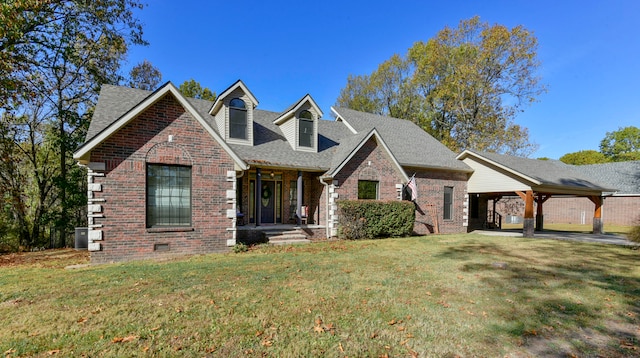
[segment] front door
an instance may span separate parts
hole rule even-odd
[[[261,223],[275,223],[275,204],[276,200],[275,183],[274,181],[262,181],[262,185],[259,205],[261,209]]]

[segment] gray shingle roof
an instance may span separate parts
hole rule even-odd
[[[86,136],[86,141],[92,138],[106,128],[112,123],[133,108],[137,104],[153,93],[148,91],[104,84],[101,88],[99,96],[99,100],[97,104],[89,127]]]
[[[376,128],[400,164],[404,166],[451,169],[449,170],[472,171],[467,165],[456,159],[456,154],[447,147],[426,132],[411,121],[384,116],[361,112],[344,108],[334,108],[334,110],[358,132],[369,132],[372,128]]]
[[[611,185],[605,182],[599,182],[577,170],[575,166],[570,165],[554,160],[539,160],[486,152],[476,152],[479,155],[518,172],[528,177],[538,180],[542,185],[553,186],[562,186],[586,189],[601,190],[611,188]]]
[[[617,194],[631,194],[640,195],[640,161],[630,161],[626,162],[620,162],[600,164],[575,166],[575,169],[584,175],[598,182],[607,183],[608,185],[618,189]]]
[[[272,123],[281,113],[254,109],[254,146],[229,144],[230,148],[243,160],[249,164],[313,170],[324,172],[335,166],[334,162],[349,154],[355,145],[359,144],[362,138],[374,128],[376,129],[400,164],[406,166],[432,168],[462,171],[472,171],[467,165],[456,159],[454,153],[410,121],[375,115],[342,108],[336,110],[345,120],[357,130],[359,134],[354,134],[340,121],[318,120],[318,153],[295,151],[287,141],[278,126]],[[87,141],[94,137],[149,96],[153,92],[123,87],[103,85],[98,103],[86,137]],[[211,101],[188,98],[189,102],[203,119],[217,132],[214,117],[208,113],[213,103]]]

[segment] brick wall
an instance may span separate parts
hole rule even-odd
[[[434,215],[437,219],[439,233],[462,233],[467,231],[464,225],[464,216],[469,215],[464,210],[466,201],[465,196],[467,188],[467,174],[458,172],[445,171],[439,170],[427,170],[415,168],[406,168],[408,174],[411,175],[415,172],[416,183],[418,190],[418,195],[416,215],[416,219],[414,227],[414,233],[422,235],[427,235],[435,232],[435,222]],[[451,220],[444,220],[443,216],[444,196],[445,187],[453,187],[453,211]]]
[[[544,203],[544,219],[545,223],[582,223],[582,216],[586,216],[586,224],[592,223],[595,206],[588,198],[554,198],[552,197]],[[640,196],[635,197],[606,197],[603,205],[602,216],[604,224],[631,225],[635,225],[640,217]]]
[[[426,235],[434,232],[435,220],[438,220],[439,233],[462,233],[467,231],[463,224],[465,214],[464,210],[465,197],[467,186],[467,174],[441,170],[425,170],[421,168],[404,168],[409,175],[416,173],[416,181],[418,189],[418,196],[414,234]],[[358,191],[357,183],[359,179],[370,180],[379,180],[379,200],[398,200],[398,191],[396,184],[402,183],[403,179],[401,174],[391,160],[387,152],[372,138],[368,141],[344,168],[334,177],[339,183],[338,194],[340,200],[356,200]],[[445,187],[453,187],[453,216],[451,220],[443,220],[444,193]],[[433,212],[438,219],[434,219]]]
[[[544,223],[591,224],[594,214],[595,207],[594,203],[585,197],[552,197],[543,204]],[[621,197],[606,197],[604,201],[602,215],[604,224],[629,225],[635,225],[640,215],[640,196]],[[508,215],[523,216],[524,210],[524,202],[518,197],[504,197],[496,204],[496,211],[500,213],[504,216]]]
[[[339,188],[336,190],[339,196],[339,200],[358,200],[358,180],[378,180],[379,200],[398,200],[398,192],[395,185],[403,182],[402,174],[393,163],[385,149],[378,145],[377,141],[372,137],[359,150],[334,178],[339,184]]]
[[[227,171],[234,169],[232,159],[192,116],[185,111],[172,95],[167,94],[96,148],[91,153],[91,162],[105,162],[106,168],[104,177],[94,177],[94,182],[101,184],[101,191],[93,193],[94,197],[106,199],[102,205],[104,218],[95,218],[95,224],[102,224],[103,236],[101,251],[91,252],[91,263],[98,263],[188,254],[227,251],[226,241],[233,235],[225,229],[232,226],[232,220],[226,217],[226,210],[232,208],[226,201],[226,190],[233,189],[233,183],[226,180]],[[192,227],[174,230],[146,228],[146,163],[188,165],[192,167]],[[156,244],[168,244],[168,250],[155,250]],[[172,141],[167,140],[172,136]]]

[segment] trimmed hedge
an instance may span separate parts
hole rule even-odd
[[[339,228],[339,238],[352,240],[361,239],[369,239],[387,237],[395,237],[408,236],[412,234],[415,220],[415,207],[414,203],[406,201],[386,201],[364,200],[345,200],[337,202],[339,210],[339,218],[338,222]]]

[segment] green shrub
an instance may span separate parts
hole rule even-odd
[[[233,249],[234,253],[239,253],[246,252],[248,251],[248,247],[246,244],[242,243],[238,243],[234,245]]]
[[[640,243],[640,217],[637,221],[637,225],[632,228],[627,235],[628,239],[631,241],[638,243]]]
[[[385,201],[363,200],[346,200],[338,202],[339,214],[339,237],[345,239],[357,240],[358,239],[370,239],[384,237],[396,237],[407,236],[412,235],[415,218],[415,207],[412,202],[404,201]]]

